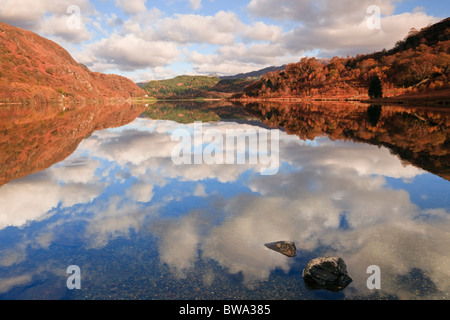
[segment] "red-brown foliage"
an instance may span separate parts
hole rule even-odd
[[[44,102],[48,102],[52,100],[71,99],[83,100],[88,99],[94,99],[99,100],[111,98],[125,99],[136,96],[141,96],[145,94],[137,85],[127,78],[115,75],[109,75],[91,72],[87,67],[76,62],[67,51],[55,43],[32,32],[11,26],[0,22],[0,101],[13,101],[36,100]]]
[[[46,169],[52,165],[63,160],[75,151],[81,141],[89,136],[95,131],[113,127],[120,127],[134,120],[145,110],[145,106],[122,103],[114,104],[86,104],[78,103],[73,105],[69,104],[62,106],[51,104],[9,105],[0,107],[0,158],[0,186],[12,180]]]
[[[258,81],[246,87],[244,98],[297,98],[320,99],[367,99],[370,80],[375,76],[379,77],[383,84],[383,92],[385,97],[390,97],[408,93],[426,92],[450,88],[449,84],[450,74],[450,17],[441,22],[423,29],[419,32],[410,33],[406,39],[397,43],[396,47],[389,51],[384,50],[370,55],[359,55],[355,57],[343,58],[336,57],[325,63],[314,58],[304,58],[298,63],[289,64],[284,71],[273,72],[268,74]]]
[[[314,102],[302,103],[265,101],[246,103],[246,109],[259,118],[267,125],[271,127],[282,127],[288,134],[297,135],[303,140],[313,140],[318,137],[326,136],[333,140],[343,140],[367,143],[386,147],[394,154],[398,155],[405,164],[409,163],[440,176],[450,181],[450,146],[448,142],[450,138],[450,113],[441,109],[433,110],[433,108],[410,107],[370,105],[354,102]],[[379,112],[374,113],[371,109]]]

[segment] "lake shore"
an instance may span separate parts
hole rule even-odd
[[[438,90],[427,92],[421,92],[405,94],[397,96],[374,99],[360,100],[364,103],[377,104],[397,104],[413,106],[420,106],[424,105],[426,106],[443,107],[450,108],[450,89],[444,89],[442,90]]]
[[[437,90],[426,92],[416,92],[394,96],[372,99],[367,98],[369,97],[329,98],[330,97],[315,98],[301,97],[303,98],[290,97],[256,98],[237,95],[228,99],[228,100],[238,102],[257,102],[261,101],[266,102],[300,102],[304,103],[325,102],[351,102],[367,104],[393,105],[414,106],[420,106],[441,107],[448,108],[450,105],[450,89],[445,89],[441,90]]]

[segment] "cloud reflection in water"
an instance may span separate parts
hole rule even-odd
[[[387,178],[404,179],[414,183],[414,178],[428,173],[412,166],[405,166],[385,148],[349,142],[333,142],[326,138],[318,138],[313,141],[304,141],[280,132],[281,171],[275,176],[261,176],[259,165],[195,165],[177,166],[172,163],[171,152],[176,143],[171,140],[171,132],[182,125],[169,121],[138,119],[128,126],[96,132],[82,143],[69,158],[45,171],[12,182],[0,188],[0,228],[11,226],[23,228],[35,222],[54,218],[40,230],[23,237],[13,250],[3,249],[0,265],[8,267],[26,260],[25,248],[29,245],[46,247],[60,239],[52,233],[59,227],[81,221],[85,224],[80,240],[86,247],[100,249],[117,237],[127,237],[132,232],[148,232],[158,237],[159,259],[181,278],[194,268],[198,259],[212,259],[232,273],[241,273],[248,284],[267,279],[276,268],[288,272],[295,261],[265,248],[265,243],[283,240],[295,241],[300,251],[343,256],[354,281],[344,294],[369,295],[366,283],[368,266],[375,264],[381,267],[383,292],[408,299],[412,293],[401,289],[400,277],[417,267],[444,293],[450,293],[450,256],[447,249],[450,236],[450,224],[447,204],[437,204],[435,209],[422,209],[411,199],[408,190],[389,187]],[[216,124],[203,124],[219,129],[252,127],[223,121]],[[450,189],[448,182],[442,181],[443,194]],[[13,277],[9,282],[8,289],[15,283]],[[177,214],[170,212],[177,207]],[[18,276],[17,281],[26,281]]]

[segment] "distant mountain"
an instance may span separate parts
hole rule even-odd
[[[270,72],[284,70],[286,65],[277,67],[273,66],[256,71],[229,76],[221,76],[217,74],[212,74],[205,76],[194,76],[182,75],[171,79],[159,80],[155,80],[137,83],[138,86],[146,91],[148,95],[158,98],[169,98],[173,99],[184,98],[225,98],[237,93],[241,93],[246,86],[259,79],[266,74]]]
[[[76,62],[67,51],[57,44],[34,33],[2,23],[0,23],[0,101],[23,101],[31,99],[46,102],[64,99],[102,99],[117,98],[124,99],[137,96],[141,96],[145,94],[137,85],[130,80],[121,76],[92,72],[85,66]]]
[[[449,101],[450,93],[450,17],[440,22],[422,29],[420,31],[412,29],[405,39],[397,42],[396,46],[388,51],[384,50],[370,54],[347,58],[336,57],[326,61],[321,61],[314,58],[303,58],[300,62],[287,65],[285,70],[270,72],[244,89],[244,95],[240,98],[249,99],[299,98],[304,99],[354,99],[361,100],[368,99],[368,89],[371,81],[376,75],[381,80],[384,97],[405,96],[415,97],[428,95]]]
[[[236,75],[230,76],[221,76],[220,78],[225,80],[246,79],[252,79],[259,78],[268,73],[271,72],[284,70],[286,68],[286,64],[282,66],[277,66],[279,67],[273,66],[269,67],[259,70],[251,72],[245,73],[241,73]]]

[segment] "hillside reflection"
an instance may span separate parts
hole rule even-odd
[[[244,105],[247,110],[261,119],[265,124],[275,127],[283,127],[287,133],[296,135],[301,139],[312,139],[322,136],[326,136],[333,140],[342,140],[368,143],[374,145],[387,147],[393,154],[398,155],[405,164],[409,163],[442,177],[450,181],[450,111],[446,109],[418,108],[408,108],[396,106],[370,106],[345,102],[330,102],[301,104],[297,103],[285,103],[267,102],[265,103],[251,103]]]
[[[12,105],[1,106],[0,111],[0,186],[12,180],[43,170],[64,159],[74,152],[81,141],[91,135],[94,131],[114,127],[122,126],[134,120],[146,109],[144,105],[120,104],[102,104],[52,105],[46,104]]]
[[[200,289],[197,293],[214,291],[219,299],[230,298],[221,286],[225,274],[240,275],[236,292],[249,288],[261,296],[273,298],[277,291],[264,291],[263,283],[277,270],[283,273],[282,284],[296,283],[302,276],[289,273],[302,267],[308,257],[320,255],[339,255],[345,260],[354,281],[343,293],[346,298],[373,296],[366,286],[368,265],[379,265],[383,273],[383,288],[377,295],[387,298],[449,298],[450,288],[448,243],[450,231],[449,199],[450,183],[401,160],[382,144],[374,145],[324,136],[316,122],[336,132],[363,136],[365,131],[353,123],[350,131],[351,120],[341,122],[338,115],[320,120],[313,109],[309,126],[306,115],[299,112],[297,122],[287,117],[282,124],[288,133],[280,132],[280,169],[275,176],[261,176],[261,164],[229,165],[174,165],[170,155],[177,142],[172,141],[171,134],[180,127],[191,131],[194,124],[181,124],[173,121],[139,118],[122,127],[92,132],[68,158],[44,170],[10,182],[0,187],[0,265],[0,295],[13,294],[16,287],[29,288],[49,274],[61,277],[59,266],[69,263],[80,264],[81,270],[89,270],[84,281],[91,286],[74,298],[88,297],[95,292],[101,296],[110,296],[112,288],[119,299],[135,289],[120,281],[121,277],[143,278],[141,272],[123,274],[124,265],[115,263],[125,256],[124,263],[157,275],[150,286],[143,282],[139,287],[140,297],[155,298],[154,292],[167,287],[168,275],[160,270],[166,266],[181,292],[192,283],[199,283],[209,290]],[[301,255],[292,260],[266,248],[263,244],[281,240],[295,241]],[[203,125],[224,132],[228,129],[252,129],[254,125],[220,121]],[[388,120],[383,109],[374,129],[382,138],[391,137],[381,127]],[[104,276],[104,266],[115,266],[114,277],[109,280]],[[348,109],[348,116],[362,117],[369,123],[366,113]],[[288,299],[298,299],[301,287],[283,296]],[[309,135],[307,139],[292,135],[294,128]],[[274,125],[279,114],[274,112],[267,124]],[[308,298],[321,298],[320,293],[303,293]],[[212,262],[220,267],[220,274],[208,266]],[[149,259],[145,253],[154,246],[156,251]],[[113,252],[114,262],[105,258],[107,252]],[[425,149],[422,142],[408,148]],[[123,245],[118,239],[129,239],[132,244]],[[44,259],[35,262],[41,251]],[[447,145],[437,144],[443,151]],[[437,118],[443,125],[446,118]]]

